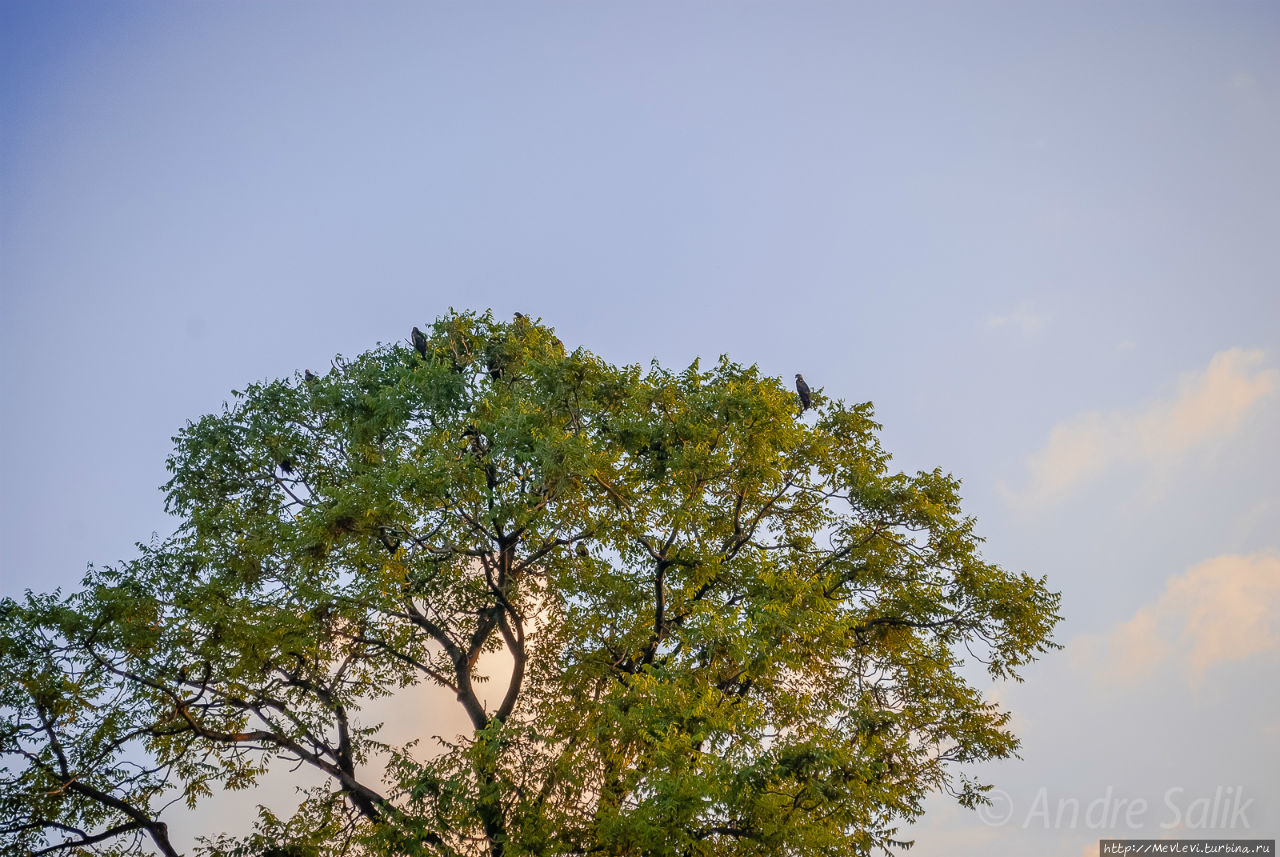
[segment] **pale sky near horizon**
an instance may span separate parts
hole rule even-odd
[[[722,353],[851,401],[872,400],[898,467],[945,469],[959,476],[990,560],[1046,576],[1064,594],[1058,651],[994,694],[1014,711],[1024,757],[981,770],[1007,796],[1008,818],[982,817],[939,798],[912,829],[914,855],[1095,854],[1099,836],[1280,836],[1280,228],[1280,5],[1265,2],[807,3],[592,4],[3,2],[0,20],[0,595],[76,585],[86,565],[131,557],[134,543],[171,530],[159,491],[172,434],[248,381],[286,375],[405,335],[453,306],[540,315],[565,341],[617,362],[681,366]],[[235,814],[214,803],[202,823],[231,824]],[[1207,809],[1242,797],[1236,821]],[[1088,824],[1089,805],[1115,811],[1118,819]],[[1134,829],[1122,822],[1133,801],[1147,801]]]

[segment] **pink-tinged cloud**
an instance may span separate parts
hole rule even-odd
[[[1264,352],[1235,348],[1215,354],[1206,369],[1182,375],[1175,396],[1151,400],[1141,407],[1104,412],[1086,412],[1053,427],[1043,448],[1028,458],[1029,479],[1026,489],[1006,491],[1007,499],[1023,507],[1049,505],[1118,465],[1143,467],[1156,472],[1167,468],[1188,452],[1231,436],[1256,407],[1280,387],[1280,371],[1263,366]]]
[[[1195,684],[1215,666],[1280,651],[1280,552],[1267,551],[1248,555],[1223,555],[1203,562],[1170,579],[1156,601],[1137,610],[1134,615],[1105,634],[1083,637],[1073,644],[1076,665],[1103,679],[1132,681],[1170,664]]]

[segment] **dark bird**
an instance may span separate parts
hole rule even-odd
[[[520,312],[515,312],[513,317],[517,320],[525,320],[526,316]]]
[[[306,382],[310,383],[314,382],[318,380],[318,376],[314,375],[308,368],[304,373],[304,377]]]
[[[486,340],[484,352],[486,359],[486,367],[491,378],[496,381],[500,379],[505,373],[509,359],[504,346],[504,337],[495,334]]]
[[[797,373],[795,377],[796,379],[796,388],[802,407],[802,413],[807,409],[811,407],[811,396],[810,389],[804,380],[801,374]]]
[[[491,353],[487,359],[487,368],[491,379],[497,381],[502,377],[505,369],[505,360],[499,355],[495,353]]]
[[[589,556],[589,551],[585,544],[586,543],[579,542],[576,548],[576,552],[579,557],[585,557]]]
[[[378,534],[378,538],[390,554],[394,555],[400,546],[400,541],[395,530],[385,527],[379,527]]]
[[[289,457],[285,457],[280,460],[279,464],[281,471],[285,474],[293,474],[293,462]]]
[[[415,326],[412,330],[411,339],[413,346],[418,352],[422,358],[426,358],[427,341],[425,336],[420,329]]]

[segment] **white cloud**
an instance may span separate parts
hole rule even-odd
[[[1261,367],[1263,351],[1235,348],[1215,354],[1205,370],[1182,375],[1175,397],[1153,400],[1141,408],[1101,412],[1085,412],[1053,427],[1043,448],[1028,458],[1029,484],[1022,492],[1007,491],[1008,499],[1021,505],[1043,505],[1052,502],[1117,465],[1144,465],[1150,468],[1166,467],[1189,451],[1232,434],[1257,403],[1273,393],[1280,384],[1280,371]]]
[[[1213,667],[1280,649],[1280,552],[1266,551],[1247,555],[1223,555],[1201,563],[1170,579],[1159,598],[1107,633],[1083,637],[1071,644],[1076,664],[1101,678],[1126,681],[1150,674],[1159,667],[1174,665],[1194,683]]]
[[[1045,318],[1034,310],[1029,303],[1023,302],[1011,312],[1001,315],[993,315],[986,320],[986,328],[993,330],[1007,328],[1015,330],[1025,337],[1032,337],[1044,326]]]

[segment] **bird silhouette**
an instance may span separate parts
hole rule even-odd
[[[314,382],[318,380],[318,376],[314,375],[308,368],[304,373],[304,378],[306,382],[310,383]]]
[[[400,546],[400,540],[396,531],[387,527],[379,527],[378,532],[378,538],[390,554],[394,555]]]
[[[427,341],[425,336],[420,329],[415,326],[412,330],[411,339],[413,346],[424,360],[426,357]]]
[[[801,409],[802,413],[806,410],[811,407],[811,396],[810,389],[804,380],[801,374],[797,373],[795,377],[796,381],[796,388],[802,407]]]
[[[502,377],[505,371],[507,360],[501,349],[501,342],[496,339],[489,339],[486,357],[486,367],[492,380],[497,381]]]

